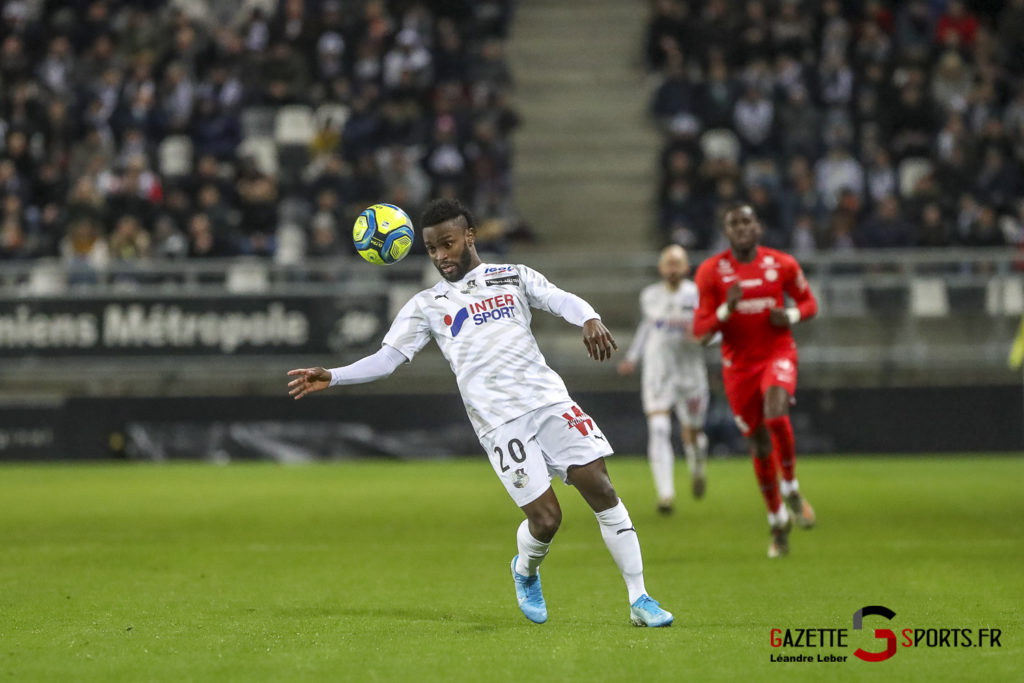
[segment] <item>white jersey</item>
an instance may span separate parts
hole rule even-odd
[[[546,363],[531,329],[531,307],[549,311],[581,327],[586,320],[600,317],[581,299],[554,286],[541,274],[523,265],[497,265],[484,263],[470,271],[458,282],[443,280],[413,297],[399,312],[383,342],[399,351],[410,361],[433,337],[454,372],[467,413],[478,436],[536,409],[571,399],[561,378]]]
[[[627,354],[627,359],[636,362],[642,355],[644,367],[644,376],[671,374],[683,385],[707,384],[707,374],[702,345],[692,335],[693,317],[699,301],[698,289],[694,281],[684,280],[676,291],[671,291],[662,281],[645,287],[640,296],[642,320]]]

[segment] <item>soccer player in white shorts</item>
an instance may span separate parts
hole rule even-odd
[[[697,286],[685,277],[689,271],[688,258],[684,248],[674,245],[665,248],[660,255],[658,266],[661,281],[645,288],[640,295],[642,318],[625,359],[618,366],[619,373],[626,376],[634,371],[638,360],[642,359],[642,402],[648,425],[648,455],[658,499],[658,510],[664,514],[672,513],[675,497],[674,474],[674,454],[671,442],[671,419],[670,412],[674,411],[682,429],[682,437],[694,498],[702,499],[706,486],[707,440],[704,427],[709,400],[708,378],[701,341],[692,336],[693,316],[699,302]]]
[[[397,315],[378,352],[349,365],[328,370],[321,367],[290,370],[289,393],[296,399],[331,386],[369,382],[389,375],[401,364],[410,360],[433,338],[452,367],[469,417],[498,477],[526,517],[516,532],[518,554],[512,559],[511,572],[520,609],[529,620],[542,624],[548,617],[538,572],[563,515],[550,481],[553,474],[576,488],[596,514],[602,536],[625,581],[629,599],[631,621],[638,626],[669,626],[674,617],[646,594],[641,548],[628,511],[615,492],[603,459],[614,452],[594,420],[573,401],[560,377],[546,364],[530,328],[533,307],[547,311],[583,328],[583,342],[593,360],[603,361],[610,358],[616,342],[592,307],[581,298],[555,287],[539,273],[522,265],[482,263],[475,249],[476,222],[471,212],[457,200],[434,200],[426,210],[420,222],[427,253],[444,279],[413,297]]]

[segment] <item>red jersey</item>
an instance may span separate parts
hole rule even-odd
[[[697,270],[695,281],[699,290],[699,306],[693,322],[693,332],[696,337],[718,330],[722,332],[722,358],[727,367],[762,362],[779,352],[796,350],[790,328],[771,325],[768,312],[773,308],[785,306],[784,294],[788,294],[797,306],[803,320],[813,317],[817,311],[817,303],[798,263],[792,256],[770,248],[758,247],[751,263],[739,263],[729,249],[705,260]],[[717,317],[717,307],[726,302],[728,289],[738,281],[744,293],[731,316],[722,324]]]

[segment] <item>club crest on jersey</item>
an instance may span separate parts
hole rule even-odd
[[[515,317],[515,297],[510,294],[500,294],[469,305],[459,310],[454,316],[446,314],[443,320],[445,325],[450,327],[453,338],[458,336],[467,321],[472,320],[475,327],[494,320]]]
[[[515,470],[512,476],[512,483],[515,488],[523,488],[528,484],[530,479],[524,468],[520,468]]]
[[[717,266],[719,270],[724,273],[730,273],[733,269],[730,263],[723,259],[718,261],[718,265]]]
[[[469,280],[465,285],[460,291],[460,293],[465,294],[470,294],[476,290],[478,286],[476,280]]]

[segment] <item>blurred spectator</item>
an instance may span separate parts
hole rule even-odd
[[[807,255],[812,255],[817,249],[817,241],[815,221],[812,215],[804,213],[799,215],[793,223],[793,231],[790,248],[794,256],[799,257]]]
[[[959,112],[964,111],[973,85],[973,73],[958,52],[950,50],[943,53],[936,65],[931,87],[933,100],[940,106],[948,110]]]
[[[653,4],[652,16],[648,24],[646,35],[645,54],[648,68],[657,70],[665,66],[669,53],[679,53],[681,45],[686,44],[685,40],[687,28],[686,21],[689,5],[678,0],[656,0]]]
[[[951,242],[951,228],[943,213],[941,206],[937,203],[931,202],[924,206],[917,222],[917,229],[914,241],[915,246],[932,248],[948,246]]]
[[[982,205],[970,225],[963,242],[965,246],[974,247],[997,247],[1006,245],[1006,240],[1002,230],[998,223],[997,211],[990,205]]]
[[[867,248],[885,248],[910,246],[912,242],[913,228],[909,222],[903,218],[898,201],[895,196],[887,195],[879,200],[874,216],[865,223],[858,245]]]
[[[932,13],[927,0],[909,0],[897,9],[896,32],[897,42],[905,53],[916,56],[927,55],[931,48],[935,34],[935,19]]]
[[[70,223],[67,235],[61,240],[60,251],[62,258],[71,271],[70,282],[80,284],[96,282],[98,273],[106,269],[110,259],[108,246],[96,221],[87,218],[81,218]]]
[[[760,156],[774,152],[775,112],[773,102],[766,97],[759,87],[750,85],[734,107],[734,126],[743,146],[744,156]]]
[[[818,190],[826,207],[833,208],[837,205],[841,191],[850,191],[859,197],[863,196],[864,180],[864,169],[858,160],[852,156],[848,149],[840,146],[833,146],[825,157],[818,161],[815,167],[815,177]]]
[[[225,236],[216,233],[208,216],[202,213],[196,213],[190,219],[188,225],[188,256],[195,258],[221,258],[234,256],[239,253]]]
[[[984,151],[982,164],[977,174],[975,185],[975,193],[977,197],[986,203],[1001,207],[1008,206],[1019,194],[1021,190],[1021,175],[1012,163],[1008,163],[1005,152],[999,146],[989,146]]]
[[[121,261],[132,261],[149,256],[151,242],[148,234],[143,228],[137,217],[129,214],[123,216],[117,221],[116,225],[109,238],[109,250],[112,258]]]
[[[949,0],[946,11],[939,17],[936,28],[936,42],[943,46],[957,47],[961,46],[969,48],[973,45],[979,26],[978,19],[969,12],[963,0]]]
[[[399,32],[396,38],[396,45],[385,56],[383,62],[383,82],[386,88],[393,90],[410,87],[420,92],[428,87],[432,79],[432,55],[421,43],[421,38],[414,30],[406,28]]]
[[[884,198],[898,194],[899,189],[897,175],[889,154],[884,148],[879,147],[874,152],[866,170],[866,183],[868,199],[873,203],[880,203]]]

